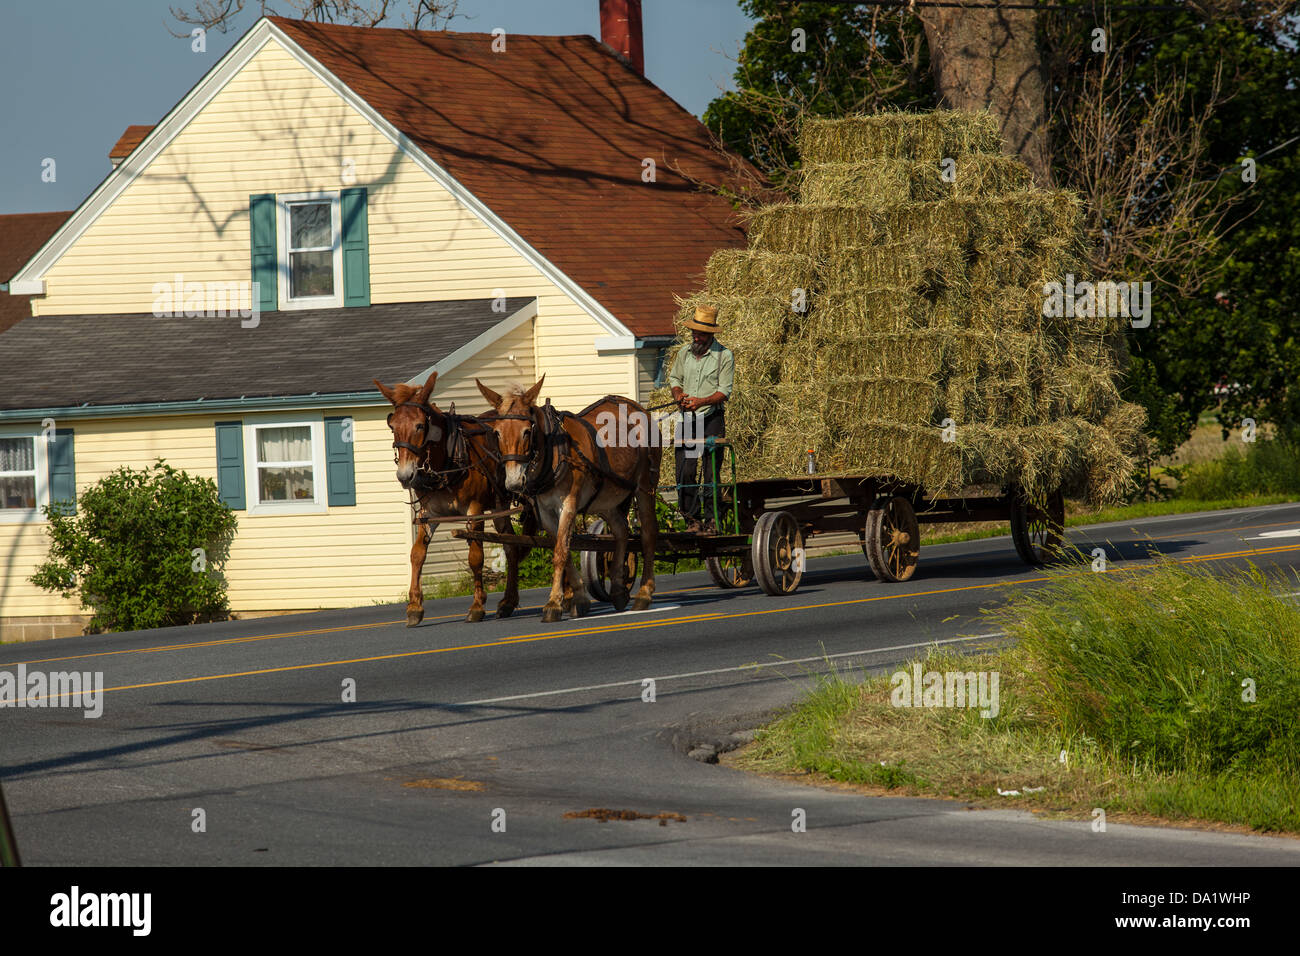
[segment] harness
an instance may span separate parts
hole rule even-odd
[[[569,476],[570,468],[567,453],[571,449],[596,479],[594,492],[576,509],[582,513],[600,495],[608,479],[628,492],[624,505],[629,501],[636,486],[611,470],[607,453],[598,439],[597,429],[584,417],[598,406],[608,401],[618,402],[618,397],[609,395],[591,404],[580,412],[574,413],[555,409],[549,400],[541,408],[534,406],[531,414],[511,413],[493,413],[481,417],[485,420],[512,420],[529,422],[534,426],[525,454],[500,455],[501,462],[518,462],[525,466],[524,498],[533,498],[550,490]],[[564,428],[564,422],[575,419],[587,430],[599,461],[591,461],[571,439]],[[533,436],[537,434],[542,435],[540,443]]]
[[[483,458],[471,463],[466,435],[492,434],[493,441],[486,451],[486,457],[498,465],[501,460],[496,448],[494,431],[474,417],[456,414],[453,403],[450,412],[440,413],[427,404],[408,402],[399,403],[397,407],[414,407],[425,415],[425,442],[420,446],[394,440],[391,446],[395,449],[405,448],[417,456],[416,475],[412,482],[413,489],[420,493],[444,490],[455,491],[463,483],[471,468],[484,475],[500,500],[508,499],[496,468],[490,470],[483,468]],[[450,467],[438,469],[431,468],[429,452],[434,444],[445,439],[444,453]],[[435,414],[441,415],[446,427],[436,424],[434,419]],[[395,450],[394,461],[399,459]],[[434,434],[445,430],[446,434]]]

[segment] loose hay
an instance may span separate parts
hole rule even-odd
[[[727,411],[728,435],[736,446],[742,480],[805,475],[807,450],[815,450],[819,475],[886,475],[921,486],[934,495],[953,494],[972,483],[1018,484],[1037,499],[1061,488],[1103,503],[1123,493],[1143,439],[1143,411],[1122,400],[1113,380],[1127,359],[1116,317],[1047,315],[1047,284],[1085,275],[1081,202],[1070,192],[1034,188],[1022,163],[1001,154],[997,123],[990,115],[943,111],[808,121],[799,138],[804,167],[801,202],[765,207],[752,215],[749,250],[719,250],[707,267],[708,291],[682,302],[681,323],[701,300],[719,305],[719,338],[736,356],[736,384]],[[941,174],[944,158],[954,159],[952,182]],[[803,290],[803,312],[795,309],[795,289]],[[655,404],[668,400],[666,387],[651,398]]]

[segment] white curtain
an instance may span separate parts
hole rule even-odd
[[[0,438],[0,473],[9,472],[30,472],[35,470],[34,439],[23,437],[16,438]]]

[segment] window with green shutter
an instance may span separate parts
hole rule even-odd
[[[56,429],[54,442],[47,445],[50,477],[49,483],[51,510],[66,515],[76,514],[76,498],[74,433],[73,429]]]
[[[349,307],[370,306],[370,280],[368,246],[367,190],[362,187],[342,190],[341,197],[344,290],[344,306]]]
[[[277,252],[277,207],[275,194],[250,195],[251,264],[253,281],[259,283],[259,310],[264,312],[277,310],[278,305],[277,276],[279,268]]]
[[[216,451],[219,497],[233,510],[246,510],[244,462],[243,446],[244,442],[242,421],[215,423]]]
[[[355,506],[356,502],[353,431],[355,422],[349,417],[325,417],[326,464],[329,506]]]

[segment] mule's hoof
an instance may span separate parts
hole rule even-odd
[[[583,617],[587,616],[590,610],[590,603],[584,602],[575,605],[573,616],[576,617]]]
[[[561,604],[562,611],[565,613],[571,613],[574,603],[572,596],[563,600]]]
[[[611,602],[616,612],[621,612],[625,610],[630,600],[630,593],[626,591],[613,593],[611,596]]]
[[[423,609],[418,610],[408,610],[406,617],[406,627],[414,627],[420,624],[423,618]]]
[[[504,603],[499,604],[495,615],[499,618],[507,618],[511,616],[518,605],[512,604],[508,604]]]
[[[651,599],[638,597],[633,603],[632,610],[635,611],[644,611],[649,609],[651,604]]]
[[[472,623],[481,621],[484,617],[485,613],[483,607],[477,607],[470,610],[467,615],[466,622]]]
[[[543,623],[556,623],[561,621],[563,616],[563,612],[561,608],[557,607],[548,606],[543,610],[542,619]]]

